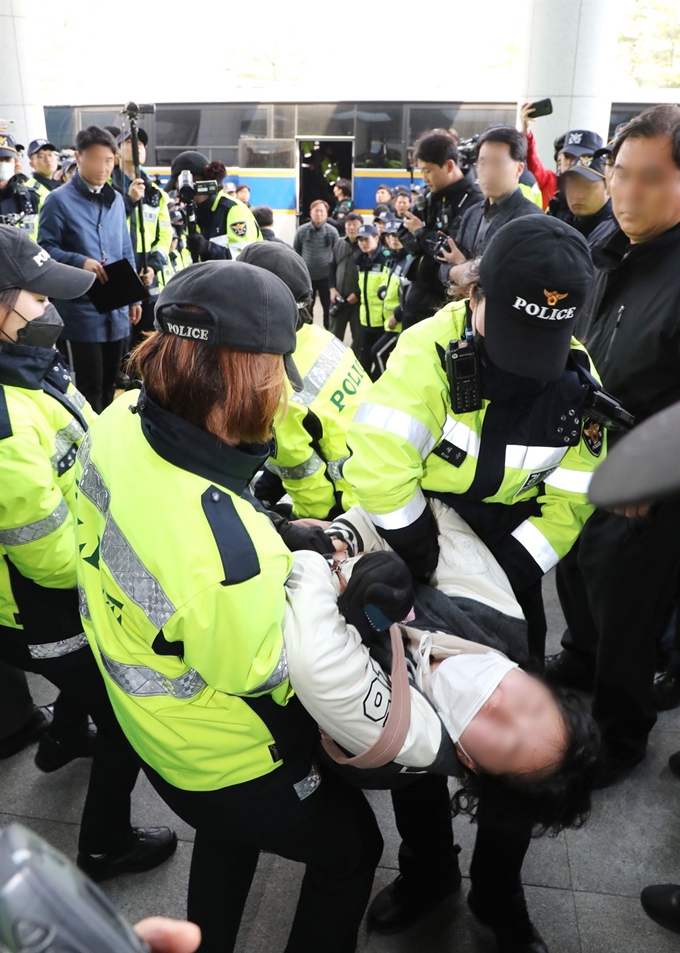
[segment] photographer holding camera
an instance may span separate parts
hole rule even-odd
[[[250,208],[234,197],[225,195],[218,183],[223,177],[223,163],[211,162],[201,152],[187,151],[178,155],[172,162],[170,179],[167,184],[168,191],[178,190],[187,210],[188,230],[186,243],[194,261],[226,260],[236,257],[244,245],[262,240],[262,234]]]
[[[20,173],[16,173],[15,169],[19,154],[14,139],[8,135],[0,135],[0,222],[25,229],[33,239],[36,235],[37,220],[40,203],[40,198],[36,189],[27,186],[27,177]]]
[[[457,142],[449,132],[437,130],[424,133],[416,142],[413,149],[414,160],[420,169],[429,191],[426,195],[419,195],[412,210],[405,213],[403,226],[399,233],[399,238],[408,253],[415,256],[406,276],[411,283],[404,306],[403,327],[408,328],[431,315],[446,302],[445,291],[438,278],[440,248],[443,237],[455,235],[464,212],[482,203],[483,197],[471,170],[463,171],[460,166]]]

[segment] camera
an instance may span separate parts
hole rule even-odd
[[[338,294],[335,299],[329,311],[329,316],[333,317],[337,315],[342,307],[346,304],[346,298]]]
[[[188,170],[184,170],[178,174],[177,183],[177,192],[182,202],[187,203],[194,202],[196,195],[215,195],[219,190],[218,184],[216,180],[208,180],[195,182],[192,173]]]
[[[25,212],[17,213],[0,214],[0,224],[14,226],[19,226],[25,217]]]
[[[125,115],[130,119],[136,120],[139,115],[144,114],[155,114],[156,110],[155,104],[137,104],[131,101],[123,107],[122,112]]]
[[[468,169],[473,165],[476,159],[476,155],[477,143],[479,139],[479,134],[472,137],[458,142],[458,164],[461,169]]]

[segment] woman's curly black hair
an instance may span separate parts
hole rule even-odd
[[[525,822],[528,816],[534,821],[534,836],[550,835],[555,836],[567,828],[578,829],[585,824],[591,814],[591,797],[599,764],[600,740],[599,730],[592,716],[578,696],[560,689],[552,689],[564,723],[567,743],[559,767],[550,774],[498,775],[471,772],[466,769],[461,788],[451,798],[453,817],[463,813],[475,821],[478,811],[480,798],[489,799],[502,806],[503,813],[510,817],[516,816]]]

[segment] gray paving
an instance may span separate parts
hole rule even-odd
[[[680,949],[680,938],[659,928],[643,914],[638,898],[641,888],[650,883],[680,880],[680,781],[669,774],[667,756],[680,748],[680,710],[662,715],[652,735],[648,758],[626,782],[597,795],[592,819],[584,830],[533,842],[522,873],[530,909],[552,953],[669,953]],[[33,766],[33,751],[26,751],[0,764],[0,826],[17,819],[47,838],[68,855],[75,858],[78,824],[88,773],[88,762],[77,762],[48,777]],[[183,917],[193,832],[167,809],[143,778],[134,792],[134,820],[139,823],[169,823],[175,825],[181,842],[176,856],[160,869],[143,875],[121,877],[105,885],[108,894],[132,921],[155,913]],[[272,953],[284,949],[302,875],[300,865],[263,854],[248,903],[238,946],[238,953]],[[359,946],[360,953],[492,953],[495,944],[489,934],[473,921],[465,905],[465,889],[414,928],[398,936],[384,937],[362,930]],[[387,793],[374,792],[370,796],[385,838],[385,849],[374,885],[377,892],[395,876],[398,841]],[[552,578],[544,586],[552,652],[557,650],[562,621]],[[462,845],[461,864],[466,878],[476,829],[463,819],[453,821],[457,840]],[[42,704],[52,699],[55,690],[40,678],[30,678],[35,700]]]

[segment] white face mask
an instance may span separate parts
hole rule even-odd
[[[507,673],[518,666],[507,658],[494,652],[488,653],[464,653],[445,659],[431,675],[429,685],[431,697],[437,711],[454,742],[459,743],[461,735],[491,696]]]
[[[0,182],[6,182],[14,176],[14,170],[15,166],[14,161],[10,159],[11,160],[0,160]]]

